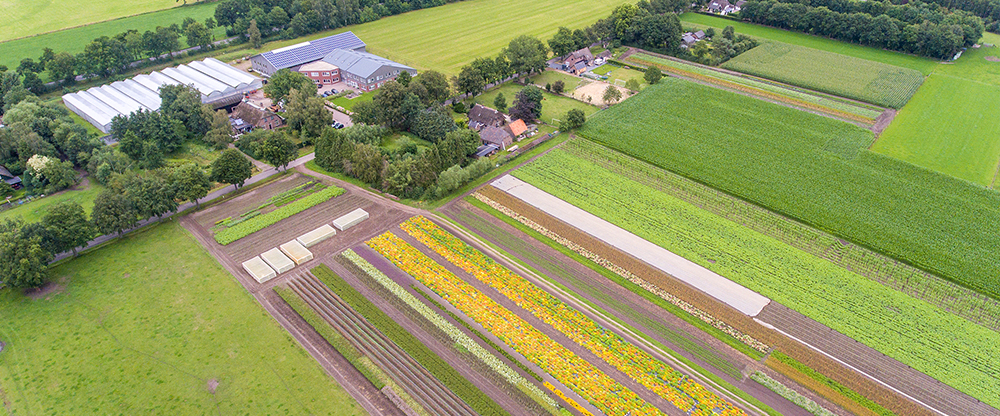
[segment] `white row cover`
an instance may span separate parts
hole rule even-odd
[[[368,213],[362,209],[358,208],[351,212],[334,220],[333,225],[341,231],[348,229],[358,224],[369,217]]]
[[[293,240],[279,246],[280,250],[297,264],[300,265],[305,262],[313,259],[313,254],[304,246],[296,240]]]
[[[259,283],[263,283],[277,276],[276,272],[263,260],[258,256],[256,256],[247,261],[242,264],[243,268]]]
[[[308,248],[335,235],[336,234],[336,230],[328,224],[324,224],[324,225],[297,238],[296,240],[304,246]]]
[[[105,133],[109,132],[112,119],[116,116],[127,115],[139,110],[156,111],[160,108],[159,88],[164,85],[190,85],[202,94],[202,102],[207,104],[218,103],[236,96],[261,88],[262,80],[243,71],[232,67],[214,58],[207,59],[146,74],[138,75],[132,79],[120,81],[78,92],[64,95],[63,100],[67,107]]]
[[[279,274],[283,273],[295,267],[295,263],[286,256],[277,248],[274,248],[260,255],[265,262]]]

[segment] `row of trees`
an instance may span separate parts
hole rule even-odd
[[[523,35],[513,39],[495,58],[477,58],[470,64],[463,67],[458,76],[452,80],[459,93],[474,95],[482,92],[488,84],[499,82],[515,74],[526,75],[545,68],[549,50],[545,43],[532,36]]]
[[[676,51],[674,55],[684,59],[708,65],[716,66],[748,50],[758,46],[759,42],[755,38],[740,34],[736,34],[733,26],[726,26],[723,30],[721,35],[717,35],[715,28],[708,28],[704,31],[707,39],[697,42],[688,48]]]
[[[982,19],[964,11],[940,11],[917,2],[913,5],[893,5],[887,2],[879,2],[844,0],[827,4],[845,11],[841,13],[826,6],[815,7],[792,0],[778,2],[771,0],[753,0],[744,4],[739,17],[752,22],[819,35],[845,41],[937,58],[950,58],[963,47],[971,46],[978,41],[984,30]]]

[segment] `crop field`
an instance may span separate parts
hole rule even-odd
[[[823,96],[767,81],[732,74],[691,64],[644,54],[636,54],[628,57],[625,61],[645,66],[653,66],[673,74],[692,78],[724,87],[797,106],[826,113],[843,118],[870,123],[882,113],[875,108],[836,98]]]
[[[595,163],[607,151],[591,144],[571,142],[562,149],[558,149],[516,171],[514,175],[552,194],[768,297],[964,392],[996,406],[1000,385],[996,376],[1000,371],[1000,355],[985,352],[989,345],[1000,341],[1000,334],[859,275],[777,240],[728,220],[629,177],[647,175],[639,161],[616,159],[617,169],[629,173],[625,176]]]
[[[458,2],[384,18],[373,22],[337,29],[336,32],[352,31],[366,43],[370,52],[421,70],[434,69],[449,76],[457,75],[462,67],[477,58],[494,56],[514,38],[520,35],[533,35],[544,41],[552,37],[560,26],[576,29],[581,29],[608,15],[613,9],[622,3],[617,0],[512,0],[501,2],[486,0],[472,0]],[[267,44],[266,49],[274,49],[311,39],[328,36],[335,32],[324,32],[304,38]],[[492,16],[507,16],[512,9],[517,11],[517,19],[497,18],[484,18]]]
[[[773,42],[766,42],[724,63],[721,67],[777,81],[888,107],[901,108],[917,90],[923,81],[923,76],[919,71],[851,57],[795,45]]]
[[[57,2],[28,0],[0,0],[0,10],[4,11],[5,23],[0,31],[0,42],[12,39],[20,38],[67,28],[160,10],[177,6],[177,2],[173,0],[141,0],[122,2],[103,0],[94,1],[66,0]]]
[[[180,7],[82,26],[26,38],[0,42],[0,64],[14,69],[23,58],[31,58],[37,60],[45,47],[50,47],[56,52],[80,53],[94,39],[103,35],[112,36],[130,29],[135,29],[140,31],[153,30],[158,26],[168,26],[175,23],[179,25],[186,16],[201,22],[214,15],[216,2]],[[74,12],[62,15],[69,17],[80,11],[87,11],[95,3],[99,5],[117,5],[115,7],[131,10],[136,2],[113,2],[101,0],[96,2],[86,2],[87,6],[81,7],[73,6]],[[176,3],[172,0],[142,0],[137,3],[158,4],[170,3],[157,9],[171,7]],[[217,40],[225,37],[225,27],[219,27],[212,31]],[[0,4],[11,1],[27,3],[34,0],[0,0]],[[38,2],[47,5],[57,4],[61,5],[67,2],[47,2]],[[137,10],[124,13],[130,15],[142,12]],[[179,39],[182,46],[186,45],[185,37]],[[86,3],[79,0],[74,0],[70,3]],[[13,21],[5,18],[5,22]],[[1,5],[0,10],[5,10]]]
[[[717,32],[721,30],[726,26],[733,26],[737,33],[749,35],[758,38],[821,50],[848,56],[917,70],[926,75],[931,73],[937,65],[937,61],[927,58],[840,41],[827,38],[742,22],[694,13],[683,13],[681,17],[682,25],[686,26],[692,24],[704,27],[715,27]]]
[[[1000,235],[983,231],[1000,228],[1000,196],[996,192],[864,150],[872,140],[871,133],[853,125],[677,79],[667,79],[589,120],[579,134],[617,150],[737,196],[859,244],[903,260],[988,295],[1000,295],[1000,267],[993,255],[1000,250]],[[685,107],[688,102],[697,102],[707,114],[730,114],[727,120],[711,121],[686,117]]]
[[[570,109],[578,109],[584,112],[588,118],[600,110],[598,107],[583,102],[570,97],[557,95],[543,91],[543,97],[540,121],[551,123],[553,118],[563,120]],[[512,83],[506,83],[498,87],[488,91],[471,99],[472,103],[478,103],[490,107],[494,107],[493,102],[497,95],[502,92],[507,100],[509,105],[512,104],[517,93],[524,87],[520,85]],[[568,94],[572,90],[567,90]]]
[[[363,409],[305,352],[185,230],[172,219],[52,269],[55,285],[48,294],[36,299],[8,289],[0,295],[0,338],[6,344],[0,356],[0,383],[3,387],[5,411],[11,414],[288,414],[324,414],[334,408],[345,414],[364,415]]]
[[[1000,156],[1000,107],[983,104],[993,102],[1000,93],[1000,62],[989,61],[985,58],[1000,56],[1000,49],[995,46],[966,50],[961,58],[953,63],[939,66],[913,98],[898,114],[873,147],[873,151],[982,185],[996,187],[995,179]],[[1000,35],[985,33],[982,42],[995,44],[1000,43]]]
[[[236,218],[228,217],[215,223],[214,239],[221,244],[226,245],[250,235],[282,220],[344,193],[344,189],[333,186],[328,186],[312,181],[311,181],[273,196],[259,206],[243,213]]]

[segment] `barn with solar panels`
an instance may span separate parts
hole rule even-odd
[[[69,94],[63,95],[63,102],[69,109],[83,118],[105,133],[110,130],[112,118],[120,115],[125,116],[139,110],[156,111],[160,108],[159,87],[165,85],[190,85],[202,94],[202,102],[217,108],[239,103],[247,93],[262,87],[262,80],[213,58],[202,60],[137,76],[133,78]]]
[[[366,52],[366,44],[351,31],[338,34],[273,50],[256,55],[251,58],[252,68],[265,76],[269,77],[281,69],[298,67],[304,64],[319,60],[336,49]]]

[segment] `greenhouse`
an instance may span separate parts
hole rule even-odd
[[[295,263],[285,255],[277,248],[273,248],[260,256],[271,268],[275,270],[277,274],[280,274],[290,270],[295,267]]]
[[[348,229],[358,224],[369,217],[368,213],[362,209],[358,208],[351,212],[334,220],[333,225],[341,231]]]
[[[313,259],[313,254],[304,246],[296,240],[293,240],[279,246],[280,250],[290,258],[297,264],[300,265],[305,262]]]
[[[336,230],[328,224],[324,224],[324,225],[316,229],[297,238],[296,240],[304,246],[308,248],[333,236],[336,234]]]
[[[277,276],[276,275],[275,271],[263,260],[258,256],[256,256],[242,263],[243,268],[259,283],[263,283]]]
[[[83,118],[105,133],[109,132],[113,118],[120,115],[127,115],[139,110],[156,111],[160,108],[159,87],[166,85],[190,85],[202,94],[202,102],[218,108],[237,103],[243,99],[243,95],[262,87],[262,80],[213,58],[208,58],[201,61],[196,61],[174,67],[139,75],[131,79],[117,82],[62,96],[64,103],[69,109]]]

